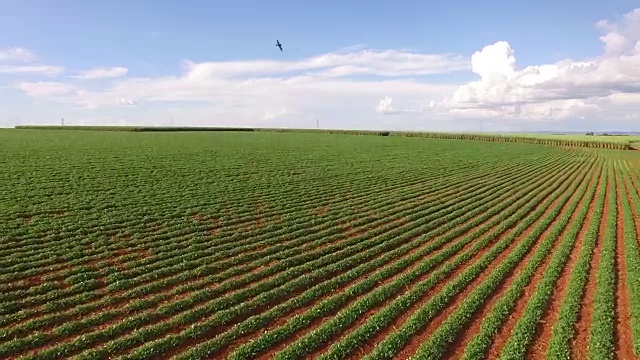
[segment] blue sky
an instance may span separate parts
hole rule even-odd
[[[629,68],[640,56],[634,46],[640,38],[640,6],[634,1],[459,1],[426,2],[414,1],[324,1],[315,3],[290,1],[170,1],[55,1],[0,1],[0,96],[0,126],[12,126],[18,123],[54,123],[64,116],[67,123],[165,124],[168,118],[181,125],[312,126],[319,116],[327,127],[396,128],[449,130],[472,129],[480,118],[493,125],[492,130],[578,129],[604,126],[602,119],[617,119],[605,125],[623,129],[638,129],[640,100],[631,89],[640,76]],[[532,79],[530,73],[542,70],[553,73]],[[283,54],[274,46],[277,38],[284,44]],[[478,51],[475,63],[471,56]]]

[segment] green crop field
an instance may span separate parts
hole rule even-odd
[[[394,359],[487,358],[514,359],[637,359],[640,354],[640,151],[499,141],[399,136],[355,136],[346,134],[254,131],[196,132],[154,132],[10,129],[0,132],[0,358],[23,359],[304,359]]]

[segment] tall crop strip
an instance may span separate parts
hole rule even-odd
[[[633,337],[633,349],[636,356],[640,356],[640,235],[640,194],[634,184],[637,180],[634,181],[634,176],[630,169],[630,165],[628,161],[624,161],[622,165],[622,169],[624,176],[624,187],[629,197],[623,197],[624,205],[624,225],[625,227],[624,238],[626,261],[628,272],[626,278],[629,291],[631,318],[631,326]]]
[[[448,358],[451,344],[463,344],[458,353],[468,359],[486,356],[489,350],[500,350],[504,358],[524,358],[532,346],[552,295],[561,305],[546,350],[547,358],[569,358],[581,308],[589,277],[598,277],[586,344],[593,358],[613,358],[640,351],[640,244],[637,240],[640,205],[640,158],[637,152],[582,148],[588,144],[570,144],[569,148],[529,144],[523,140],[477,141],[475,136],[449,136],[419,139],[408,133],[401,136],[352,136],[347,132],[323,133],[250,131],[190,132],[53,131],[41,130],[0,130],[3,152],[0,179],[0,358],[39,359],[151,359],[260,358],[295,359],[310,357],[325,359],[413,357],[423,359]],[[562,299],[553,291],[572,251],[577,256]],[[517,303],[519,313],[496,349],[496,335],[501,333]],[[461,336],[470,323],[479,330],[462,343]],[[592,260],[601,247],[600,260],[590,271]],[[584,231],[580,250],[575,238]],[[539,144],[554,144],[558,141],[536,140]],[[588,203],[594,204],[594,214],[588,214]]]

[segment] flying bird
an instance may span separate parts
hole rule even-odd
[[[277,42],[276,46],[279,47],[280,51],[282,52],[283,51],[282,46],[279,41],[278,39]]]

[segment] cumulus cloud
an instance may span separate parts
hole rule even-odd
[[[387,96],[385,99],[381,100],[376,108],[376,112],[383,114],[392,114],[397,113],[393,107],[392,104],[393,99]]]
[[[418,108],[404,109],[397,109],[392,105],[393,99],[387,95],[384,99],[382,99],[374,109],[377,113],[385,115],[402,114],[420,114],[433,113],[437,106],[434,100],[429,101],[429,103],[420,105]]]
[[[397,109],[392,105],[393,99],[387,96],[379,102],[375,109],[376,112],[385,115],[389,115],[406,113],[419,112],[419,109]]]
[[[597,27],[606,32],[600,39],[604,44],[602,56],[584,61],[566,60],[553,64],[536,65],[517,70],[515,52],[508,42],[502,41],[487,46],[471,55],[472,70],[480,79],[461,86],[450,96],[446,97],[440,105],[457,114],[473,116],[502,116],[518,118],[553,119],[561,119],[573,117],[584,117],[602,112],[602,105],[607,103],[604,99],[623,94],[640,94],[640,8],[628,13],[618,22],[603,20],[597,23]],[[626,99],[638,100],[635,96]]]
[[[23,48],[19,47],[7,47],[3,48],[0,48],[0,61],[10,61],[29,62],[33,61],[37,59],[37,57],[35,53],[28,49]]]
[[[640,8],[627,13],[619,20],[615,22],[608,20],[601,20],[596,24],[599,29],[606,32],[606,33],[598,39],[604,43],[605,49],[605,53],[609,55],[621,55],[623,54],[630,55],[639,53],[640,31]]]
[[[77,75],[73,77],[84,80],[106,79],[115,78],[124,76],[128,73],[128,69],[124,67],[116,67],[106,68],[95,68],[87,70],[79,71]]]

